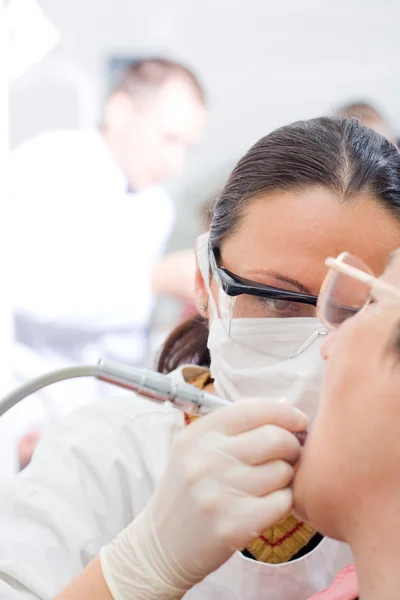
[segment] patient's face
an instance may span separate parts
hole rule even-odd
[[[332,537],[348,541],[349,532],[364,524],[369,514],[379,514],[385,504],[399,502],[400,482],[400,355],[396,347],[400,338],[400,301],[381,299],[370,308],[345,322],[338,331],[328,337],[322,349],[322,353],[327,362],[326,371],[319,412],[306,442],[294,485],[295,506],[300,515],[310,521],[323,533]],[[400,287],[400,256],[396,258],[384,277]]]

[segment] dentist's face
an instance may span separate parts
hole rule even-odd
[[[395,219],[383,210],[373,197],[362,195],[347,203],[343,203],[336,195],[327,190],[314,187],[305,190],[268,193],[249,201],[235,231],[224,240],[221,250],[221,265],[236,274],[251,280],[292,291],[318,295],[326,271],[325,260],[327,256],[336,256],[342,252],[347,251],[361,258],[378,276],[383,272],[387,255],[400,245],[400,230]],[[196,281],[196,301],[198,310],[203,313],[201,306],[208,305],[207,294],[202,277],[198,270]],[[286,305],[276,305],[277,311],[276,317],[285,316]],[[217,286],[213,279],[210,286],[217,299]],[[301,316],[316,316],[314,312]]]
[[[399,503],[400,490],[400,302],[380,297],[365,311],[348,320],[336,331],[328,336],[321,350],[327,364],[319,411],[304,448],[294,486],[296,510],[325,534],[348,542],[359,528],[368,524],[371,515],[377,515],[392,503]],[[400,288],[400,254],[396,256],[383,277]]]

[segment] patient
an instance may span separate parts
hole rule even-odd
[[[400,571],[399,567],[400,545],[399,527],[400,523],[400,300],[375,292],[376,302],[363,311],[345,321],[340,328],[328,336],[322,350],[326,363],[326,374],[319,411],[305,446],[294,486],[295,503],[299,514],[316,525],[323,534],[349,543],[355,556],[358,584],[353,566],[342,571],[333,587],[314,598],[352,600],[359,594],[361,600],[397,600],[400,596]],[[388,282],[400,289],[400,252],[396,251],[383,277]]]

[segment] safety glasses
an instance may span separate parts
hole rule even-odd
[[[326,264],[330,269],[324,281],[318,298],[317,309],[318,315],[321,320],[328,328],[333,329],[337,328],[348,318],[365,309],[375,298],[374,293],[380,292],[400,300],[400,289],[374,276],[368,266],[360,259],[346,252],[341,254],[335,259],[330,257],[326,260]]]
[[[220,259],[219,252],[215,250],[210,250],[209,262],[212,273],[220,288],[227,297],[223,302],[224,307],[229,310],[230,318],[270,318],[315,317],[318,297],[263,284],[243,278],[220,266]]]
[[[238,352],[243,347],[265,353],[270,358],[292,358],[302,353],[316,340],[327,332],[316,318],[317,296],[305,294],[252,281],[237,275],[220,265],[219,251],[210,249],[208,255],[208,261],[211,272],[218,286],[218,314],[227,335],[236,342]]]

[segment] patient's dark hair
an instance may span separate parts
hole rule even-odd
[[[300,121],[278,129],[259,140],[238,163],[218,197],[213,209],[210,231],[210,248],[220,249],[225,240],[238,229],[245,208],[252,199],[271,192],[303,189],[316,186],[333,191],[341,203],[353,202],[355,197],[363,193],[375,196],[381,207],[400,221],[400,153],[396,146],[374,131],[364,126],[356,119],[340,117],[323,117],[306,121]],[[208,321],[200,316],[195,316],[172,332],[163,348],[158,361],[158,371],[170,372],[182,364],[189,363],[208,366],[211,360],[207,347]]]

